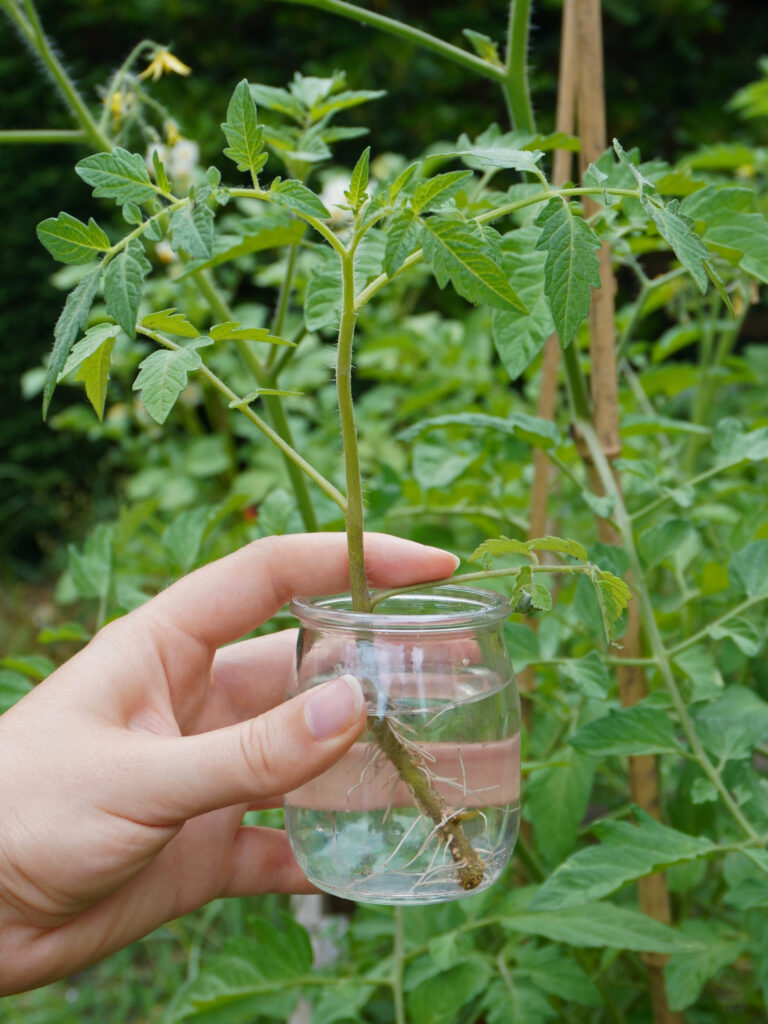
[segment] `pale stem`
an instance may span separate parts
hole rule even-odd
[[[362,489],[352,387],[352,355],[356,316],[354,305],[354,251],[345,252],[341,260],[342,280],[342,306],[337,349],[336,384],[347,492],[346,528],[349,558],[350,589],[354,611],[365,611],[369,610],[370,596],[366,577],[363,542],[364,516]]]

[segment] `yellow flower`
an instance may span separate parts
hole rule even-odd
[[[182,138],[177,123],[169,119],[165,121],[164,126],[167,143],[172,146]]]
[[[181,61],[168,50],[157,50],[153,58],[145,70],[138,75],[139,79],[143,79],[151,77],[153,81],[159,80],[164,73],[175,73],[184,76],[191,74],[191,68]]]
[[[125,92],[119,90],[104,97],[104,103],[115,120],[118,121],[132,110],[135,104],[135,96],[131,91]]]

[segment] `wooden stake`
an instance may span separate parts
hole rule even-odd
[[[599,255],[601,288],[593,294],[590,315],[591,390],[595,431],[607,459],[614,460],[620,453],[614,300],[615,288],[609,247],[605,243]],[[607,139],[604,96],[601,12],[600,0],[576,0],[577,43],[579,59],[577,117],[581,145],[580,166],[582,173],[606,149]],[[655,757],[630,757],[629,762],[629,782],[633,800],[650,814],[659,817],[659,781],[657,761]],[[659,873],[638,882],[639,903],[642,910],[652,918],[668,924],[672,918],[665,874]],[[654,1024],[682,1024],[682,1015],[671,1011],[667,1002],[663,973],[664,957],[644,955],[649,976]],[[641,667],[620,666],[618,673],[620,699],[624,707],[631,706],[648,694],[647,681]],[[628,615],[628,627],[623,642],[625,656],[632,659],[643,656],[641,626],[636,605],[632,601]],[[609,524],[602,520],[599,524],[599,535],[605,542],[616,543],[618,539]],[[589,217],[599,208],[592,201],[585,200],[585,215]]]

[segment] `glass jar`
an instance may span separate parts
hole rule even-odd
[[[295,599],[290,607],[300,622],[297,671],[298,693],[346,673],[360,680],[366,697],[368,727],[346,755],[326,773],[285,796],[285,826],[297,860],[310,880],[324,891],[359,902],[390,904],[432,903],[458,898],[485,889],[498,877],[511,855],[518,831],[520,779],[519,700],[501,625],[510,612],[508,600],[495,592],[449,585],[423,592],[394,595],[380,602],[372,613],[353,613],[349,596]]]

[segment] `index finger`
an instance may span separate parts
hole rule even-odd
[[[339,593],[349,588],[349,569],[346,536],[343,532],[287,535],[259,540],[182,578],[138,610],[166,622],[211,648],[236,640],[268,619],[296,594],[313,595]],[[451,576],[459,562],[448,552],[384,534],[365,534],[365,561],[369,582],[376,587],[396,587]]]

